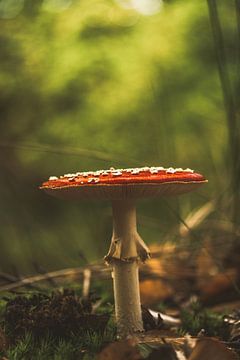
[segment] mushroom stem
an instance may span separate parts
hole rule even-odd
[[[111,259],[117,259],[121,260],[126,261],[137,259],[144,261],[149,257],[149,249],[139,235],[137,231],[136,218],[136,207],[134,202],[130,200],[116,200],[112,202],[113,222],[113,233],[110,248],[108,253],[106,257],[105,256],[106,261],[111,262]]]
[[[118,200],[112,202],[113,214],[113,232],[111,244],[109,251],[105,259],[112,264],[113,270],[113,277],[115,304],[115,312],[119,337],[123,338],[136,332],[143,331],[143,327],[141,310],[139,286],[138,267],[138,260],[141,259],[143,261],[149,257],[149,250],[137,232],[136,221],[136,208],[134,202],[127,200]]]
[[[136,260],[130,262],[126,262],[119,260],[113,260],[112,266],[114,271],[112,272],[114,293],[115,305],[115,313],[117,326],[117,330],[119,338],[125,338],[129,335],[139,332],[143,332],[143,326],[141,308],[139,286],[138,268],[138,264]]]

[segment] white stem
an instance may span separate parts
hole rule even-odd
[[[114,260],[113,263],[113,274],[112,272],[113,280],[114,291],[115,305],[115,313],[118,333],[119,337],[124,338],[134,333],[143,331],[143,326],[141,309],[139,288],[138,267],[137,261],[135,260],[131,262],[126,262],[119,260]]]
[[[139,288],[138,265],[138,261],[140,258],[143,262],[149,255],[149,250],[137,232],[136,221],[136,210],[135,205],[132,201],[126,200],[113,201],[112,205],[113,209],[113,232],[111,244],[108,254],[105,258],[113,267],[113,279],[114,287],[115,309],[118,332],[119,336],[123,338],[136,332],[143,331],[143,327],[141,309]]]
[[[138,259],[144,261],[148,258],[150,253],[148,248],[137,232],[136,219],[136,208],[134,202],[127,200],[116,200],[112,202],[113,220],[113,233],[110,248],[105,260],[110,263],[112,259],[117,259],[127,261]]]

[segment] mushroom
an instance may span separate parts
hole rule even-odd
[[[123,338],[134,333],[143,331],[143,326],[141,310],[139,287],[138,267],[139,261],[144,262],[150,255],[148,248],[137,232],[135,200],[139,198],[165,196],[173,196],[194,190],[208,181],[201,174],[197,173],[190,169],[155,167],[143,167],[141,168],[114,169],[85,172],[78,172],[75,174],[68,174],[59,177],[51,176],[48,181],[44,182],[40,188],[44,190],[49,194],[59,198],[79,200],[84,199],[106,199],[111,200],[112,204],[113,224],[113,231],[111,243],[108,254],[105,257],[106,262],[112,266],[112,271],[115,305],[115,311],[118,333],[119,337]]]

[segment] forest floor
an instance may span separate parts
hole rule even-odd
[[[113,306],[106,302],[101,302],[99,296],[91,295],[86,298],[79,295],[77,290],[66,289],[50,291],[29,291],[23,294],[6,294],[1,297],[0,315],[1,319],[0,338],[0,360],[21,360],[44,359],[65,360],[78,359],[87,360],[92,359],[105,360],[109,359],[120,360],[158,360],[185,360],[227,360],[238,359],[240,347],[240,313],[236,311],[213,311],[205,308],[198,301],[192,301],[180,311],[153,311],[143,306],[142,310],[145,332],[126,340],[117,340],[116,329],[113,313]]]
[[[83,268],[63,269],[51,272],[41,273],[29,277],[15,276],[0,272],[0,360],[87,360],[91,359],[104,360],[229,360],[240,359],[240,291],[239,248],[235,246],[231,248],[226,240],[219,236],[200,244],[186,241],[178,245],[169,242],[151,247],[152,257],[146,264],[140,266],[140,286],[144,332],[125,340],[118,340],[114,317],[114,310],[111,286],[110,268],[101,263],[87,265]]]

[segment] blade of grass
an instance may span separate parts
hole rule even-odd
[[[217,0],[207,0],[209,13],[209,17],[212,31],[217,63],[221,86],[222,88],[223,97],[227,120],[229,143],[229,148],[230,154],[229,159],[231,176],[232,192],[234,195],[233,204],[233,221],[239,224],[240,212],[240,208],[239,204],[240,196],[238,186],[239,188],[240,174],[240,131],[238,115],[238,102],[236,98],[236,94],[238,96],[238,92],[235,94],[232,89],[228,74],[226,52],[224,44],[223,32],[222,31],[217,4]],[[239,0],[235,0],[236,11],[237,15],[237,19],[238,35],[240,30]],[[238,51],[240,54],[240,43],[238,40]]]
[[[10,148],[28,150],[40,152],[52,153],[53,154],[62,155],[79,156],[79,155],[91,158],[98,160],[109,161],[122,161],[124,158],[124,156],[120,154],[119,155],[115,154],[109,154],[105,152],[96,150],[92,150],[83,148],[76,148],[74,147],[61,145],[61,146],[45,144],[32,144],[21,142],[13,143],[9,141],[8,142],[4,141],[0,141],[0,147],[5,148]],[[140,165],[140,162],[135,159],[130,159],[126,159],[134,164]]]

